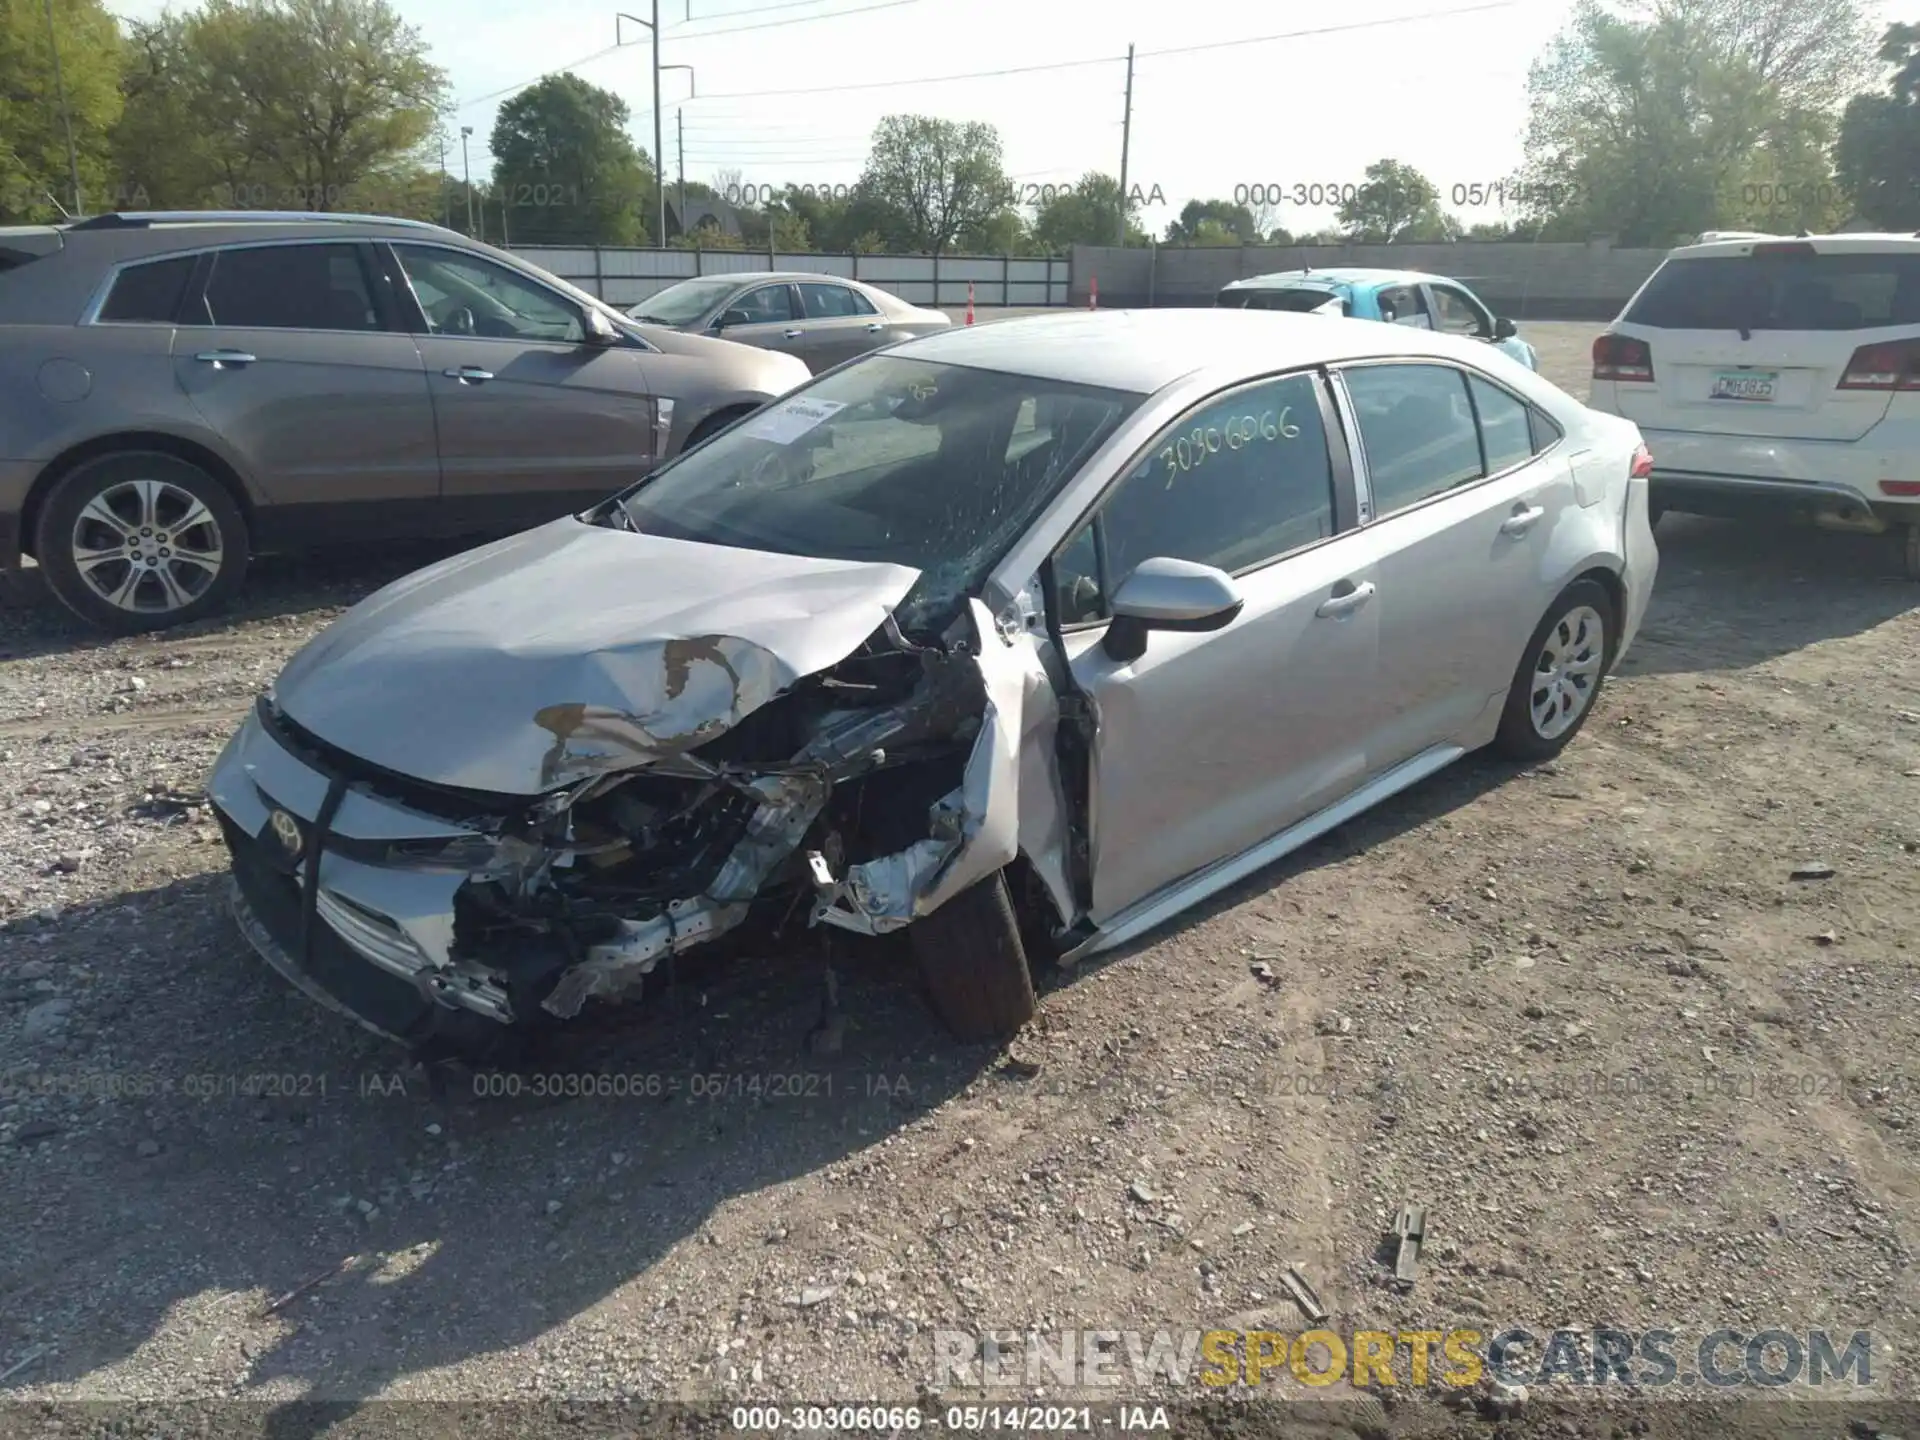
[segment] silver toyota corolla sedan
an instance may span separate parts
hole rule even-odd
[[[815,374],[868,351],[949,328],[952,319],[943,311],[915,306],[880,288],[834,275],[796,272],[754,272],[694,278],[672,285],[630,308],[629,315],[639,321],[777,351],[799,357]]]
[[[239,925],[268,962],[312,996],[407,1044],[469,1049],[562,1023],[599,1001],[636,995],[682,951],[725,944],[791,955],[794,932],[819,924],[870,937],[904,929],[935,1009],[963,1039],[1006,1035],[1035,1010],[1029,960],[1116,947],[1480,746],[1540,760],[1575,736],[1643,619],[1658,561],[1646,511],[1649,457],[1632,423],[1592,412],[1518,363],[1469,338],[1247,310],[1065,313],[947,332],[858,361],[802,387],[600,506],[433,565],[372,595],[296,655],[221,756],[210,786],[232,856]]]

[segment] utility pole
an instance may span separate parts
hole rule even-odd
[[[446,164],[445,130],[441,128],[438,135],[440,160],[439,167],[439,178],[443,196],[443,227],[451,230],[451,196]]]
[[[1127,233],[1127,189],[1131,118],[1131,98],[1134,63],[1134,44],[1128,46],[1123,125],[1122,150],[1119,175],[1118,223],[1117,244],[1124,247]]]
[[[50,44],[57,99],[63,120],[73,196],[75,216],[84,217],[85,213],[77,163],[77,151],[74,138],[70,111],[64,85],[52,0],[46,0],[44,5]]]

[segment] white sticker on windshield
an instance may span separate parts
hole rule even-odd
[[[790,442],[823,423],[846,406],[843,402],[795,398],[777,404],[750,420],[742,432],[747,435],[780,443]]]

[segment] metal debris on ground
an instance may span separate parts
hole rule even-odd
[[[257,1318],[263,1319],[272,1315],[298,1297],[314,1289],[348,1268],[358,1258],[353,1255],[348,1255],[331,1267],[303,1282],[266,1305],[259,1313]]]
[[[1812,862],[1795,866],[1790,873],[1790,878],[1800,881],[1832,878],[1836,873],[1835,866],[1822,862]]]
[[[1317,1295],[1296,1267],[1290,1267],[1282,1278],[1282,1283],[1308,1321],[1317,1324],[1324,1322],[1328,1319],[1328,1312]]]
[[[1426,1213],[1424,1206],[1410,1205],[1402,1208],[1395,1224],[1395,1234],[1400,1238],[1395,1267],[1395,1281],[1399,1286],[1410,1287],[1415,1283],[1420,1252],[1423,1243]]]
[[[49,1348],[43,1345],[30,1350],[19,1360],[3,1372],[0,1372],[0,1384],[4,1382],[25,1369],[47,1353]]]

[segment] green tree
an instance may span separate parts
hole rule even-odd
[[[515,243],[632,245],[644,243],[648,232],[644,217],[653,202],[653,170],[626,132],[631,113],[623,99],[570,73],[547,76],[502,104],[489,142],[494,158],[494,183],[507,205],[510,231]]]
[[[98,211],[113,205],[122,183],[112,164],[111,132],[123,107],[119,81],[123,40],[116,21],[97,0],[54,0],[51,38],[42,0],[0,0],[0,224],[57,219],[60,208]],[[76,202],[70,171],[66,121],[70,118],[81,193]],[[65,115],[56,100],[55,43],[66,100]]]
[[[1190,200],[1182,208],[1178,217],[1167,225],[1163,242],[1170,245],[1199,245],[1210,246],[1258,243],[1261,233],[1257,220],[1247,206],[1226,200]]]
[[[1133,219],[1139,209],[1138,186],[1127,202],[1124,234],[1118,233],[1122,222],[1119,183],[1114,177],[1091,170],[1070,188],[1057,193],[1038,206],[1032,226],[1033,238],[1042,249],[1055,254],[1067,252],[1073,245],[1110,245],[1118,242],[1130,245],[1148,245],[1150,236]]]
[[[1384,158],[1369,165],[1355,194],[1335,210],[1345,238],[1363,243],[1448,239],[1458,226],[1440,209],[1436,187],[1415,167],[1396,159]]]
[[[1006,205],[1010,190],[1003,168],[1001,143],[995,127],[979,122],[959,122],[918,115],[890,115],[877,125],[853,209],[863,200],[898,219],[897,241],[923,252],[944,252],[961,233],[983,226]]]
[[[1660,246],[1708,228],[1818,226],[1830,218],[1834,189],[1825,154],[1841,100],[1859,83],[1870,48],[1858,0],[1655,0],[1649,4],[1609,6],[1600,0],[1580,0],[1570,21],[1529,73],[1532,112],[1518,210],[1547,239],[1609,233],[1622,244]]]
[[[1035,247],[1033,237],[1026,218],[1017,208],[1008,205],[962,233],[957,239],[955,248],[964,253],[987,255],[1021,255],[1033,253]]]
[[[386,0],[208,0],[201,10],[134,27],[132,60],[124,82],[125,106],[115,140],[125,172],[156,192],[154,203],[188,208],[212,204],[243,208],[366,209],[388,194],[406,193],[435,157],[427,155],[445,95],[445,74],[427,61],[424,44]]]
[[[1886,33],[1877,56],[1895,71],[1885,93],[1857,95],[1849,101],[1841,121],[1834,159],[1838,180],[1859,216],[1869,223],[1890,230],[1920,230],[1920,25],[1894,24]]]

